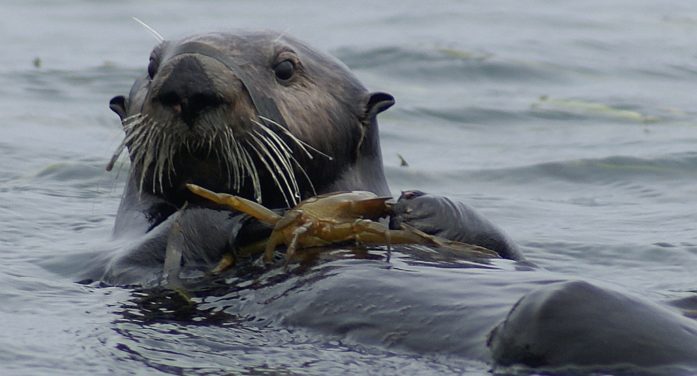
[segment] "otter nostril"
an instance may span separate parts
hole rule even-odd
[[[161,94],[156,98],[162,105],[168,107],[176,114],[180,115],[185,122],[191,127],[198,116],[205,111],[219,106],[225,102],[218,96],[211,92],[193,93],[183,97],[178,93],[169,91]]]
[[[195,93],[190,96],[186,107],[188,107],[183,110],[189,112],[192,114],[199,114],[205,111],[205,110],[214,108],[222,104],[223,102],[220,98],[211,92],[204,92],[202,93]]]

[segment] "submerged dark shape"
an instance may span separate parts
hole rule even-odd
[[[668,308],[625,294],[602,288],[584,281],[569,281],[550,285],[527,294],[515,305],[505,320],[492,331],[489,342],[495,361],[504,365],[520,363],[535,367],[566,365],[588,366],[609,365],[623,363],[641,366],[665,365],[697,362],[697,326],[695,322]]]
[[[395,103],[388,93],[370,92],[340,62],[290,37],[272,32],[242,32],[194,35],[177,41],[165,41],[153,50],[147,70],[135,82],[128,97],[115,97],[109,105],[121,118],[126,136],[114,159],[126,148],[131,161],[128,181],[115,222],[115,248],[94,261],[83,277],[115,284],[157,284],[167,247],[181,247],[184,272],[202,273],[214,267],[224,253],[269,235],[270,229],[245,216],[213,206],[191,194],[185,187],[190,183],[257,201],[269,208],[284,210],[311,196],[338,191],[368,191],[380,196],[390,195],[383,171],[376,115]],[[491,363],[535,366],[594,365],[602,368],[617,364],[655,365],[694,362],[691,351],[675,351],[667,357],[661,346],[697,348],[696,324],[663,307],[589,284],[552,284],[567,279],[530,266],[503,232],[468,206],[442,197],[410,191],[400,197],[391,220],[393,228],[405,223],[431,235],[491,248],[507,259],[483,263],[459,260],[433,249],[404,246],[395,248],[389,264],[381,250],[368,250],[360,257],[345,252],[307,265],[303,272],[274,280],[272,271],[255,275],[254,288],[240,288],[240,298],[227,302],[234,315],[262,318],[261,323],[311,327],[331,337],[411,351],[450,353]],[[625,347],[615,347],[617,341],[641,332],[642,341],[624,341]],[[606,306],[612,304],[621,315],[607,315]],[[641,324],[652,322],[656,330],[642,332]],[[663,335],[660,328],[669,333],[680,328],[682,336]],[[572,348],[559,342],[574,340]],[[623,322],[625,316],[638,318]],[[618,329],[605,332],[612,325]]]

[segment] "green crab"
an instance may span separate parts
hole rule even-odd
[[[401,230],[393,230],[378,221],[381,217],[386,217],[392,214],[392,205],[388,202],[393,197],[380,197],[371,192],[363,191],[339,192],[320,195],[306,199],[281,215],[257,203],[241,197],[222,193],[216,193],[194,184],[187,184],[187,188],[195,194],[216,203],[247,214],[272,227],[272,232],[264,246],[264,262],[271,262],[276,248],[280,245],[287,245],[286,260],[290,259],[298,249],[324,246],[351,241],[361,244],[374,245],[385,245],[389,248],[390,244],[421,244],[447,248],[465,252],[470,255],[488,258],[499,258],[496,252],[483,247],[449,240],[427,234],[405,224]],[[223,260],[215,269],[219,271],[233,263],[233,259]]]

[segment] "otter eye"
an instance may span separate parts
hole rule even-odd
[[[292,77],[294,73],[295,67],[294,63],[290,60],[284,60],[273,67],[275,74],[278,79],[284,81],[288,80]]]
[[[151,57],[149,61],[148,67],[147,69],[150,79],[153,79],[157,71],[159,63],[154,57]]]
[[[161,53],[165,47],[166,42],[162,42],[154,48],[151,52],[149,58],[149,63],[147,68],[148,76],[152,80],[156,74],[159,67],[160,62],[161,58]]]

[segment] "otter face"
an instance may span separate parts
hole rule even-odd
[[[271,33],[222,34],[194,35],[178,41],[165,41],[152,51],[146,75],[135,82],[127,99],[119,95],[111,100],[110,106],[121,118],[125,133],[124,141],[115,156],[127,146],[131,161],[131,174],[140,192],[161,196],[175,203],[183,203],[189,195],[183,184],[190,182],[218,191],[231,193],[254,199],[269,207],[289,207],[307,197],[320,193],[356,162],[362,153],[379,153],[379,149],[372,151],[359,149],[378,144],[364,141],[376,114],[393,104],[392,97],[384,93],[370,94],[341,63],[290,38]]]

